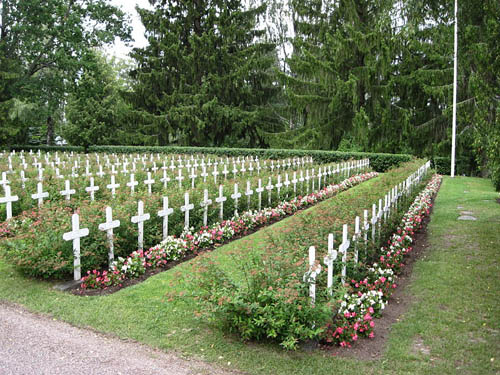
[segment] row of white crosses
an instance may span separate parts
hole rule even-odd
[[[372,234],[372,241],[376,242],[376,230],[380,232],[381,222],[387,220],[393,210],[397,209],[399,198],[410,195],[415,187],[423,178],[430,168],[429,160],[403,182],[393,187],[384,197],[384,205],[381,198],[378,202],[378,212],[376,203],[372,205],[372,216],[370,222],[368,219],[368,210],[364,210],[362,224],[359,216],[355,216],[354,231],[351,242],[349,238],[348,229],[348,225],[344,224],[342,230],[342,241],[338,247],[338,251],[334,249],[334,235],[330,233],[328,236],[328,250],[323,262],[327,269],[327,288],[330,295],[332,295],[333,287],[333,274],[334,262],[338,259],[338,254],[342,254],[341,261],[342,265],[341,272],[341,283],[344,284],[346,279],[347,261],[348,251],[352,243],[354,244],[352,260],[356,263],[358,262],[358,246],[361,241],[368,242],[368,234],[371,224]],[[316,297],[316,281],[317,277],[321,271],[321,266],[316,260],[316,251],[314,246],[309,247],[309,268],[304,277],[304,282],[309,283],[311,303],[314,305]]]
[[[205,180],[208,175],[207,169],[213,165],[215,174],[224,174],[226,179],[228,174],[232,173],[234,178],[238,173],[257,171],[259,175],[261,169],[278,170],[299,167],[314,163],[311,157],[296,158],[279,161],[270,161],[269,166],[265,160],[262,167],[257,157],[235,158],[216,158],[213,163],[210,158],[205,163],[205,156],[201,159],[187,156],[183,159],[179,156],[178,161],[172,156],[168,167],[168,157],[157,155],[155,160],[154,154],[144,155],[127,155],[123,154],[121,160],[116,154],[112,154],[113,162],[108,155],[104,155],[101,160],[99,154],[94,154],[92,165],[87,153],[84,166],[79,154],[74,160],[71,152],[71,158],[66,157],[61,160],[56,151],[54,160],[50,161],[50,153],[45,153],[45,160],[38,160],[37,156],[41,158],[40,153],[32,158],[33,162],[28,164],[22,151],[19,155],[20,161],[19,165],[25,171],[29,164],[38,169],[38,179],[43,181],[44,166],[54,168],[57,178],[66,178],[60,172],[60,168],[71,168],[71,177],[78,177],[81,168],[85,168],[84,176],[89,177],[93,176],[92,169],[94,165],[99,170],[95,175],[100,176],[104,175],[103,164],[107,168],[109,173],[113,175],[120,173],[127,174],[137,172],[137,163],[142,163],[142,171],[151,171],[154,176],[160,169],[164,172],[169,168],[174,175],[176,169],[186,168],[190,172],[193,168],[196,172],[199,166],[204,170],[200,174]],[[8,155],[8,173],[14,173],[12,159],[15,152]],[[218,165],[225,167],[222,171],[218,172]],[[158,167],[157,162],[163,163],[163,167]],[[252,163],[256,164],[254,168]]]
[[[268,193],[268,201],[271,205],[271,192],[276,188],[278,199],[280,198],[281,187],[285,186],[287,189],[292,184],[295,197],[297,184],[307,182],[307,191],[309,194],[309,181],[313,182],[312,190],[314,191],[314,178],[318,177],[318,189],[321,189],[322,177],[325,184],[326,182],[326,177],[345,170],[349,171],[352,169],[345,164],[342,168],[338,165],[332,169],[331,165],[327,167],[319,168],[317,174],[313,168],[310,173],[307,169],[304,178],[304,171],[300,170],[300,177],[297,179],[297,172],[294,170],[292,180],[289,180],[288,172],[285,175],[285,181],[281,183],[281,174],[277,178],[277,183],[273,186],[271,177],[269,177],[268,183],[265,187]],[[37,192],[32,195],[32,199],[38,200],[38,206],[42,205],[44,199],[48,198],[49,193],[43,191],[42,178],[37,185]],[[95,193],[100,189],[98,185],[95,185],[94,178],[90,176],[89,186],[84,189],[89,193],[91,200],[95,201]],[[72,195],[76,194],[75,189],[71,189],[70,184],[70,180],[65,180],[65,189],[59,192],[66,200],[70,200]],[[120,188],[120,184],[116,183],[115,176],[111,174],[110,183],[105,186],[110,190],[112,197],[115,197],[117,188]],[[135,174],[130,174],[130,180],[126,184],[129,189],[132,196],[139,182],[135,180]],[[147,186],[149,195],[152,195],[152,186],[155,182],[149,171],[147,179],[142,182]],[[234,193],[231,197],[235,200],[235,214],[237,214],[238,206],[238,201],[242,194],[238,192],[238,186],[236,183]],[[260,178],[257,190],[258,198],[258,209],[261,210],[262,200],[261,194],[264,190]],[[10,183],[4,171],[0,180],[0,183],[4,188]],[[250,182],[247,180],[247,189],[245,192],[249,203],[253,191],[250,187]],[[9,209],[11,206],[11,198],[7,193],[0,203],[9,203]],[[357,162],[357,168],[363,168],[368,163],[367,159]],[[182,188],[181,183],[184,178],[179,171],[179,176],[175,178],[179,181],[179,187]],[[164,176],[162,180],[165,186],[170,179]],[[225,201],[220,197],[218,203]]]
[[[73,214],[72,219],[72,231],[63,234],[63,239],[67,241],[73,241],[74,263],[74,280],[81,280],[80,252],[80,238],[90,235],[88,228],[80,228],[79,214]],[[121,225],[119,220],[113,220],[111,207],[106,207],[106,222],[99,224],[99,230],[106,232],[109,247],[108,258],[110,267],[114,260],[113,230]],[[144,205],[142,201],[138,201],[138,213],[131,218],[131,222],[138,225],[138,248],[143,250],[144,244],[144,222],[150,219],[150,214],[144,212]],[[315,265],[315,248],[311,246],[309,254],[310,270],[304,277],[305,281],[310,282],[311,288],[310,293],[314,304],[315,297],[315,281],[317,276],[321,270],[320,266]],[[333,262],[336,258],[337,254],[333,249],[333,233],[329,237],[329,246],[328,255],[325,259],[325,263],[328,267],[328,288],[332,287],[332,272]],[[173,213],[173,209],[168,207],[168,197],[163,197],[163,209],[157,212],[158,216],[163,218],[163,239],[166,239],[168,235],[168,216]],[[343,241],[339,248],[339,252],[343,254],[342,261],[344,265],[342,271],[342,282],[344,282],[346,275],[346,271],[345,267],[347,258],[347,250],[350,245],[347,235],[347,225],[344,225],[343,232]],[[185,194],[185,204],[181,207],[181,211],[185,213],[185,228],[189,228],[189,212],[194,209],[194,204],[190,203],[188,191]],[[204,209],[204,226],[207,226],[207,208],[212,202],[208,197],[208,192],[205,188],[204,193],[204,199],[200,204]],[[219,185],[219,195],[215,201],[220,204],[220,215],[221,221],[223,216],[223,205],[227,198],[223,196],[223,186]],[[234,192],[231,196],[235,202],[235,215],[237,215],[237,203],[242,194],[238,192],[238,185],[234,184]],[[66,185],[65,194],[70,194],[71,190],[68,183]],[[249,183],[247,183],[247,192],[250,192],[249,187]],[[38,185],[41,195],[41,182]],[[10,193],[10,188],[8,185],[7,189]],[[359,223],[359,217],[356,222]]]

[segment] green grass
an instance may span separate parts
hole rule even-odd
[[[437,200],[429,230],[432,247],[423,258],[415,264],[411,292],[414,302],[409,311],[392,329],[386,353],[381,360],[365,361],[329,357],[323,352],[285,352],[273,344],[242,343],[236,337],[225,335],[212,323],[196,317],[194,311],[200,308],[195,301],[188,299],[176,299],[169,302],[164,293],[173,288],[177,290],[189,289],[181,275],[189,271],[191,266],[187,263],[151,278],[142,283],[105,297],[79,297],[51,290],[51,283],[28,280],[20,275],[10,266],[0,260],[0,299],[22,304],[32,311],[41,312],[82,327],[87,326],[125,338],[131,338],[162,349],[173,350],[253,374],[303,374],[360,373],[364,374],[411,373],[460,373],[485,374],[498,372],[499,294],[497,250],[500,246],[500,205],[494,202],[496,196],[488,180],[465,178],[446,179]],[[269,228],[218,249],[213,255],[229,267],[232,252],[258,248],[265,245],[269,231],[285,230],[296,225],[301,216],[314,216],[327,211],[351,194],[359,196],[361,201],[371,199],[371,193],[384,187],[384,178],[378,177]],[[478,222],[458,222],[458,205],[475,212]],[[414,347],[418,339],[430,354],[421,353]]]

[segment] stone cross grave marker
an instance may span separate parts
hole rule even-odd
[[[200,206],[204,209],[203,218],[203,226],[207,227],[208,213],[208,206],[212,204],[212,200],[208,198],[208,189],[204,189],[204,197],[202,201],[200,202]]]
[[[309,194],[309,189],[310,185],[309,182],[310,178],[309,175],[309,171],[307,168],[306,173],[305,181],[306,179],[307,188],[306,193]]]
[[[251,190],[250,181],[247,180],[246,187],[245,195],[247,196],[247,209],[250,210],[251,200],[251,195],[253,195],[253,190]]]
[[[328,251],[327,256],[324,257],[324,263],[327,267],[327,286],[329,295],[332,295],[333,277],[333,264],[334,262],[337,258],[337,252],[334,248],[334,235],[330,233],[328,236]]]
[[[2,185],[5,190],[5,186],[9,185],[10,183],[10,182],[7,178],[7,174],[6,172],[2,172],[2,179],[0,181],[0,185]]]
[[[183,175],[182,177],[182,171],[180,167],[178,170],[178,176],[174,178],[178,181],[179,185],[179,189],[183,188],[182,187],[182,182],[184,179]]]
[[[152,178],[151,172],[147,172],[147,178],[148,179],[144,180],[144,185],[145,183],[148,187],[148,195],[151,195],[152,193],[152,185],[154,184],[155,180],[153,179]]]
[[[163,176],[160,180],[160,182],[163,182],[164,189],[167,189],[168,182],[169,182],[172,180],[168,177],[166,169],[161,168],[163,169]]]
[[[280,200],[280,192],[281,188],[283,185],[281,182],[281,176],[279,175],[278,174],[277,181],[276,185],[275,185],[277,189],[277,193],[278,201]]]
[[[102,165],[99,165],[99,171],[95,174],[99,177],[101,178],[105,175],[105,171],[104,173],[103,170]]]
[[[271,175],[268,179],[268,186],[267,184],[266,189],[268,193],[268,203],[270,207],[271,205],[272,191],[274,187],[274,186],[272,183]]]
[[[69,180],[65,180],[65,190],[61,191],[60,190],[60,195],[64,196],[66,200],[70,200],[71,199],[71,195],[75,194],[76,192],[75,190],[70,188],[70,182]]]
[[[218,166],[214,164],[213,169],[212,176],[213,174],[214,179],[214,183],[217,184],[217,176],[219,173],[217,167]]]
[[[356,216],[355,219],[355,231],[353,236],[353,240],[355,247],[354,262],[357,263],[358,261],[358,247],[359,247],[358,243],[360,236],[361,238],[360,224],[360,220],[359,216]]]
[[[173,208],[169,208],[169,202],[168,197],[163,197],[163,209],[159,211],[157,213],[159,217],[163,217],[163,223],[162,227],[163,231],[163,241],[167,240],[168,232],[168,216],[173,213]]]
[[[106,209],[106,222],[99,224],[98,229],[106,232],[108,244],[108,263],[110,268],[114,260],[114,254],[113,233],[113,229],[120,226],[120,220],[113,220],[112,215],[112,208],[108,206]]]
[[[258,182],[258,186],[256,189],[256,191],[258,195],[258,209],[260,212],[261,208],[262,198],[262,193],[264,190],[264,188],[262,186],[262,182],[260,178],[259,178]]]
[[[239,199],[242,195],[238,191],[238,183],[235,183],[234,186],[234,192],[231,196],[231,197],[234,201],[234,208],[235,206],[234,215],[237,216],[238,216],[238,205]]]
[[[43,199],[49,197],[49,193],[47,192],[43,192],[43,187],[41,182],[38,182],[37,187],[37,193],[33,194],[32,195],[32,199],[37,199],[38,201],[38,207],[42,207],[41,206],[43,203]]]
[[[191,180],[191,186],[193,190],[195,187],[195,181],[197,177],[196,173],[195,168],[192,168],[191,171],[191,175],[189,177]]]
[[[372,207],[372,216],[371,220],[372,230],[372,241],[375,242],[376,234],[376,225],[378,220],[378,216],[376,210],[376,204],[373,204]]]
[[[341,281],[343,285],[345,282],[346,274],[347,252],[348,249],[350,245],[350,242],[348,238],[348,228],[347,224],[344,224],[343,227],[342,242],[339,247],[339,252],[342,253],[342,264]]]
[[[25,177],[25,172],[26,171],[22,170],[20,172],[20,180],[22,185],[22,189],[24,190],[26,186],[25,187],[25,182],[29,180]]]
[[[229,172],[227,169],[227,164],[224,164],[223,172],[222,172],[224,175],[224,179],[227,180],[227,175]]]
[[[5,196],[4,197],[0,197],[0,204],[6,204],[6,220],[10,220],[12,217],[12,203],[19,200],[19,199],[17,195],[11,195],[11,189],[9,185],[4,185]]]
[[[296,186],[298,181],[297,178],[297,173],[295,170],[293,173],[293,177],[291,182],[292,182],[293,186],[294,198],[296,195]]]
[[[95,199],[95,192],[99,190],[99,186],[94,185],[94,178],[92,177],[90,177],[90,186],[85,188],[85,189],[89,194],[90,192],[91,201],[94,201]]]
[[[194,204],[190,203],[189,200],[189,193],[187,192],[185,192],[185,205],[180,207],[181,211],[185,213],[185,223],[184,227],[187,231],[189,228],[189,212],[194,209]]]
[[[204,164],[202,167],[202,171],[200,175],[203,179],[203,182],[206,183],[206,179],[208,175],[208,174],[206,170],[206,166]]]
[[[219,185],[219,196],[215,198],[216,203],[219,203],[220,207],[219,214],[220,222],[224,221],[223,220],[223,207],[224,201],[228,200],[227,199],[224,195],[223,197],[223,185]]]
[[[316,279],[321,271],[321,265],[316,264],[315,255],[315,247],[311,246],[309,249],[309,270],[305,273],[303,278],[304,282],[309,283],[309,294],[311,299],[311,303],[314,307],[315,302],[316,292]]]
[[[135,180],[135,176],[134,173],[131,173],[130,176],[130,181],[126,184],[131,190],[131,195],[134,195],[135,190],[135,186],[139,185],[138,184],[138,181]]]
[[[365,209],[364,212],[363,226],[364,238],[365,245],[366,247],[368,233],[369,227],[368,214],[368,210]]]
[[[112,197],[114,198],[116,193],[116,189],[120,187],[120,184],[117,184],[115,181],[115,175],[111,175],[111,183],[106,186],[107,188],[107,189],[111,190]]]
[[[81,279],[80,249],[80,238],[85,237],[89,235],[89,228],[80,228],[79,214],[72,214],[72,231],[63,234],[63,239],[66,241],[73,241],[74,268],[74,280],[76,281]]]
[[[139,200],[138,203],[138,215],[134,216],[131,218],[131,222],[138,225],[138,247],[141,251],[143,249],[144,227],[144,222],[150,219],[150,214],[148,213],[144,213],[144,205],[143,201]]]

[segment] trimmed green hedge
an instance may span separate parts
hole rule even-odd
[[[295,157],[312,156],[315,161],[326,163],[333,162],[337,162],[350,159],[355,159],[370,158],[371,167],[378,172],[383,172],[392,167],[411,160],[413,156],[406,154],[366,153],[358,152],[347,152],[316,150],[271,149],[230,148],[200,147],[154,146],[90,146],[87,152],[118,153],[142,153],[146,152],[187,154],[198,153],[211,154],[221,156],[257,156],[262,159],[281,159]]]
[[[50,151],[51,152],[55,151],[64,152],[70,152],[83,153],[85,152],[85,148],[81,146],[52,146],[42,145],[38,146],[28,145],[11,145],[9,146],[5,146],[5,149],[18,151],[22,150],[27,151],[31,150],[35,152],[39,150],[46,152]]]
[[[469,159],[464,157],[457,157],[455,167],[455,174],[460,175],[473,176],[477,174],[477,169]],[[445,175],[451,175],[451,157],[434,157],[431,161],[431,166],[435,169],[438,174]]]

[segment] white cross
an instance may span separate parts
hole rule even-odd
[[[260,178],[258,181],[258,188],[257,186],[256,191],[258,194],[258,209],[260,212],[261,208],[262,198],[262,193],[264,190],[263,186],[262,188],[262,183]]]
[[[130,176],[130,181],[126,184],[131,190],[131,195],[133,195],[135,191],[135,186],[139,185],[137,180],[136,182],[134,177],[135,177],[134,173],[131,173]]]
[[[144,213],[144,206],[143,201],[139,200],[138,203],[138,215],[131,218],[131,222],[134,223],[138,224],[138,247],[141,251],[143,248],[144,225],[144,222],[150,219],[150,214],[148,213]]]
[[[145,183],[148,187],[148,194],[151,195],[152,193],[152,185],[153,185],[155,181],[151,176],[151,172],[147,172],[147,178],[148,179],[144,180],[144,185]]]
[[[21,171],[20,172],[20,179],[22,184],[22,188],[24,191],[25,187],[25,182],[29,180],[25,177],[25,171],[23,170]]]
[[[373,204],[372,207],[372,216],[371,220],[372,228],[372,239],[373,243],[375,241],[376,229],[376,224],[378,220],[378,216],[376,210],[376,204]]]
[[[4,197],[0,197],[0,204],[5,203],[6,203],[6,220],[8,220],[12,218],[12,202],[18,201],[19,199],[17,195],[13,196],[11,194],[11,189],[9,185],[4,185],[5,196]]]
[[[105,171],[104,173],[103,170],[102,165],[99,165],[99,171],[95,174],[99,177],[101,178],[105,175]]]
[[[212,174],[214,178],[214,183],[217,184],[217,176],[219,173],[217,167],[216,163],[215,165],[214,163],[213,170]]]
[[[158,168],[156,164],[156,162],[153,162],[153,167],[150,169],[154,172],[152,173],[157,173],[155,172],[159,169]]]
[[[315,247],[311,246],[309,249],[309,270],[305,273],[303,278],[304,282],[309,283],[309,294],[311,298],[311,304],[313,305],[315,304],[316,290],[316,279],[321,271],[321,265],[316,265],[315,256]]]
[[[193,208],[194,210],[194,204],[190,203],[189,202],[189,193],[187,192],[185,192],[185,205],[180,207],[181,211],[185,213],[185,225],[184,227],[186,230],[189,229],[189,213]]]
[[[369,228],[368,215],[368,210],[364,210],[363,230],[364,234],[364,239],[366,245],[367,240],[367,236]]]
[[[38,181],[43,182],[43,168],[40,168],[38,171]]]
[[[108,206],[106,209],[106,222],[99,224],[98,229],[102,231],[106,231],[107,238],[108,242],[108,260],[109,265],[110,267],[114,260],[114,254],[113,233],[113,229],[120,226],[120,220],[113,220],[112,215],[112,208]]]
[[[89,235],[89,228],[80,228],[79,215],[75,213],[72,216],[72,231],[63,234],[63,239],[66,241],[73,241],[74,267],[74,280],[81,280],[80,250],[80,238],[84,237]]]
[[[278,200],[280,199],[280,192],[281,188],[283,185],[281,182],[281,177],[282,176],[278,175],[278,180],[275,186],[276,186],[277,190]]]
[[[10,181],[7,178],[7,174],[6,172],[2,172],[2,179],[0,181],[0,185],[3,185],[4,189],[9,183],[10,185]]]
[[[248,211],[250,209],[251,199],[251,195],[253,194],[253,190],[251,190],[250,181],[247,180],[246,187],[245,195],[247,196],[247,207]]]
[[[332,295],[333,275],[333,263],[337,258],[337,252],[334,248],[334,235],[329,233],[328,238],[328,252],[327,256],[324,257],[324,263],[327,267],[327,286],[329,294]]]
[[[249,163],[248,172],[249,170],[251,177],[253,174],[253,170],[254,170],[252,161],[250,161]]]
[[[179,167],[178,171],[178,175],[175,179],[179,182],[179,188],[182,188],[182,180],[184,180],[184,176],[183,178],[181,170]]]
[[[163,209],[159,211],[157,213],[159,217],[163,217],[163,226],[162,224],[163,232],[163,241],[167,240],[168,232],[168,216],[173,213],[173,208],[169,208],[169,202],[168,197],[163,197]]]
[[[233,163],[233,168],[232,172],[233,174],[233,178],[236,178],[238,171],[237,166],[236,168],[236,164]]]
[[[95,192],[99,190],[99,186],[95,186],[94,183],[94,178],[92,177],[90,177],[90,186],[85,188],[86,191],[90,193],[91,201],[94,201],[95,199]]]
[[[272,191],[274,187],[274,185],[272,185],[272,181],[270,176],[268,180],[268,186],[267,184],[266,189],[268,192],[268,200],[270,206],[271,204],[271,199]]]
[[[339,252],[342,253],[342,267],[341,280],[342,284],[345,284],[346,272],[347,255],[347,251],[350,245],[350,242],[348,238],[348,228],[347,224],[343,224],[343,229],[342,242],[339,247]]]
[[[285,180],[283,184],[287,190],[287,196],[288,194],[288,188],[290,184],[289,177],[288,178],[288,173],[286,173],[285,176]]]
[[[201,177],[203,178],[203,182],[205,183],[206,182],[206,178],[208,175],[207,171],[206,173],[206,168],[203,164],[202,169]]]
[[[111,175],[111,183],[106,186],[108,190],[109,189],[110,189],[112,194],[112,197],[115,197],[116,189],[120,187],[120,184],[115,183],[115,176],[113,175]]]
[[[42,183],[39,182],[37,185],[37,192],[36,194],[32,194],[32,199],[37,199],[38,201],[38,206],[40,207],[43,203],[43,199],[49,197],[49,193],[47,192],[43,192],[43,188]]]
[[[204,207],[203,222],[203,226],[207,226],[208,207],[211,203],[212,205],[212,200],[208,198],[208,190],[206,189],[204,189],[204,198],[202,202],[200,202],[200,205],[203,209]]]
[[[164,185],[164,189],[167,189],[167,183],[172,180],[169,178],[165,169],[163,169],[163,176],[160,180]]]
[[[360,220],[359,216],[356,216],[355,219],[355,229],[353,237],[353,241],[355,245],[355,251],[354,260],[356,264],[358,261],[358,242],[361,235],[360,226]]]
[[[60,192],[61,195],[66,197],[66,200],[70,200],[71,199],[71,195],[75,194],[77,192],[73,189],[70,189],[70,182],[69,180],[65,180],[65,190],[61,191]]]
[[[231,197],[234,201],[234,205],[235,209],[234,214],[236,216],[238,216],[238,203],[240,196],[241,198],[241,193],[238,192],[238,185],[236,182],[234,185],[234,194],[231,195]]]
[[[228,165],[224,164],[224,168],[222,173],[224,174],[224,179],[226,180],[227,178],[227,174],[230,172],[227,170],[227,166]]]
[[[193,190],[195,186],[195,181],[197,177],[197,175],[195,173],[195,168],[192,168],[191,171],[191,175],[188,177],[191,179],[192,185]]]
[[[223,185],[219,185],[219,196],[215,198],[216,203],[219,203],[220,207],[219,216],[221,223],[223,220],[223,205],[225,200],[226,202],[227,198],[223,196]]]
[[[293,174],[292,185],[293,183],[294,196],[296,196],[296,187],[297,181],[298,183],[296,171],[294,171]]]

